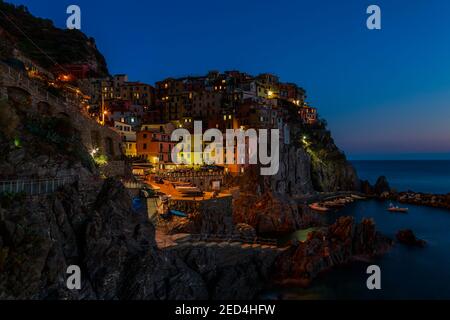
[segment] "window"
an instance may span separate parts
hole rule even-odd
[[[143,145],[143,149],[146,150],[147,149],[147,145],[145,142]]]
[[[146,139],[147,138],[147,134],[143,134],[143,138]]]

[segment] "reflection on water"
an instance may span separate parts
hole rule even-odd
[[[446,210],[408,205],[411,211],[407,214],[393,214],[386,211],[388,203],[375,200],[356,202],[337,212],[329,214],[329,219],[334,220],[340,216],[352,215],[358,223],[364,218],[374,218],[377,225],[377,229],[387,236],[394,238],[396,233],[402,229],[412,229],[418,237],[427,241],[427,246],[423,248],[411,248],[397,243],[389,253],[373,263],[380,266],[382,274],[382,290],[369,291],[366,286],[367,275],[366,270],[369,263],[357,262],[337,268],[318,277],[309,289],[293,288],[271,290],[271,293],[286,299],[446,299],[450,299],[450,211]]]

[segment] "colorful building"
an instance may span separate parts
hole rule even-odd
[[[137,157],[137,149],[136,140],[137,138],[136,133],[133,129],[131,125],[121,122],[115,121],[114,123],[114,127],[113,129],[120,134],[122,138],[122,142],[123,150],[124,154],[129,157]]]
[[[171,154],[172,150],[176,143],[170,140],[170,135],[160,132],[148,130],[144,130],[137,133],[137,153],[138,157],[146,160],[151,163],[156,165],[160,163],[171,163]]]

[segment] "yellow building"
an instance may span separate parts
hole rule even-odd
[[[123,149],[125,156],[130,157],[137,157],[137,146],[136,142],[130,141],[125,141],[127,142],[123,142]]]

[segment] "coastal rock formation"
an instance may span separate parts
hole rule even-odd
[[[76,186],[69,186],[52,196],[36,199],[15,201],[5,208],[3,203],[0,212],[0,299],[164,299],[253,298],[270,270],[275,255],[250,252],[236,248],[217,250],[205,248],[186,248],[181,251],[169,252],[157,250],[154,238],[154,228],[143,216],[131,210],[131,198],[120,182],[107,180],[94,203],[88,206],[81,200],[80,193]],[[82,271],[82,291],[69,291],[66,286],[66,270],[69,265],[79,265]]]
[[[377,232],[373,220],[367,219],[363,220],[360,224],[355,225],[353,217],[341,217],[336,223],[327,228],[312,232],[308,235],[308,239],[303,243],[297,243],[293,245],[277,259],[276,266],[277,282],[286,285],[292,285],[308,286],[318,274],[334,266],[346,263],[355,258],[371,258],[382,254],[386,252],[392,244],[392,241],[384,237]]]
[[[387,179],[385,176],[380,176],[377,180],[374,187],[374,192],[379,195],[387,192],[387,193],[391,191],[391,189]]]
[[[260,168],[255,166],[246,171],[244,175],[230,184],[239,186],[240,191],[233,204],[234,208],[233,216],[236,223],[242,222],[253,226],[258,234],[284,234],[312,224],[316,224],[316,220],[308,209],[299,205],[299,198],[319,192],[334,192],[344,190],[360,190],[359,180],[354,169],[335,145],[330,133],[323,122],[313,126],[305,126],[293,120],[290,124],[290,144],[280,145],[280,165],[278,173],[273,176],[260,176]],[[308,146],[303,145],[301,136],[308,134]]]
[[[416,238],[416,237],[412,230],[406,229],[408,230],[402,230],[397,233],[396,237],[399,242],[408,246],[423,247],[426,245],[426,241]]]
[[[388,198],[394,200],[404,203],[427,206],[437,208],[450,209],[450,194],[439,195],[433,194],[415,193],[417,192],[407,191],[409,192],[391,193],[389,194]]]
[[[234,208],[233,213],[234,221],[241,223],[245,223],[251,226],[256,230],[258,234],[263,234],[288,233],[297,230],[301,225],[299,209],[297,203],[287,196],[275,195],[269,191],[259,196],[252,195],[242,196],[235,200],[233,206]]]
[[[248,246],[246,249],[239,246],[225,246],[203,247],[191,248],[187,247],[175,248],[171,251],[188,266],[190,270],[194,270],[201,278],[207,290],[207,297],[211,299],[217,300],[232,299],[230,300],[250,299],[256,297],[263,287],[270,280],[273,263],[279,254],[279,250],[265,250]]]
[[[377,180],[375,184],[376,185],[371,185],[369,181],[365,180],[361,182],[360,187],[360,191],[365,194],[368,195],[375,195],[379,196],[383,195],[384,197],[391,192],[391,188],[387,179],[385,176],[380,176]]]

